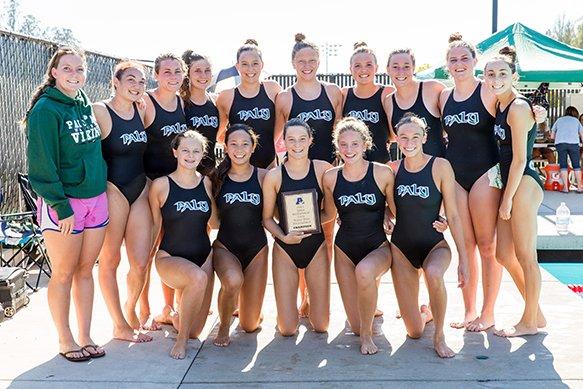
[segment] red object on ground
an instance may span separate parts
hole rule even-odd
[[[560,176],[560,168],[558,164],[548,164],[544,167],[546,179],[544,186],[545,190],[552,191],[562,191],[564,186]]]

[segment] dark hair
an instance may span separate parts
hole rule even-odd
[[[285,139],[287,133],[287,129],[291,127],[297,126],[302,127],[305,129],[311,139],[313,136],[313,131],[311,127],[303,120],[300,120],[302,119],[296,117],[296,118],[289,119],[284,125],[283,130],[283,138]]]
[[[295,43],[292,49],[292,61],[293,61],[297,53],[301,50],[305,48],[310,48],[314,50],[319,54],[319,50],[318,46],[311,42],[307,41],[305,41],[306,37],[303,33],[298,33],[296,34],[295,35]]]
[[[507,63],[512,73],[512,74],[516,73],[516,52],[514,46],[505,46],[498,51],[498,55],[494,56],[488,63],[496,61],[503,61]]]
[[[354,50],[351,56],[350,62],[351,61],[352,62],[353,57],[358,54],[364,53],[372,55],[374,59],[375,64],[377,63],[377,59],[375,54],[373,50],[370,48],[368,46],[365,42],[361,41],[354,43],[353,48]]]
[[[398,134],[399,130],[403,125],[410,124],[412,123],[417,125],[422,129],[423,133],[423,135],[425,135],[427,131],[427,125],[423,119],[418,116],[414,113],[410,112],[406,112],[403,116],[395,126],[395,134]]]
[[[579,113],[576,107],[572,106],[570,106],[566,108],[565,112],[565,116],[572,116],[576,118],[580,117],[579,116]]]
[[[458,32],[451,34],[448,40],[448,44],[449,43],[447,52],[446,57],[448,56],[451,49],[457,47],[461,47],[465,48],[470,51],[473,58],[476,58],[477,52],[475,46],[467,41],[463,40],[462,35]]]
[[[156,58],[154,62],[154,74],[158,74],[160,69],[161,63],[165,60],[174,60],[178,61],[184,73],[186,70],[186,66],[183,60],[179,57],[173,53],[163,53],[156,57]]]
[[[212,172],[210,176],[212,184],[212,195],[217,200],[222,187],[230,169],[231,170],[232,162],[226,152],[224,158],[214,171]],[[257,146],[259,137],[250,126],[242,123],[238,123],[229,126],[226,131],[224,144],[227,146],[230,135],[238,131],[243,131],[247,133],[251,139],[253,148]]]
[[[411,48],[402,48],[391,51],[388,57],[387,64],[387,66],[389,66],[392,56],[400,54],[405,54],[410,56],[412,61],[412,66],[415,67],[415,57],[413,52]]]
[[[208,57],[196,53],[192,50],[188,49],[182,55],[182,60],[185,64],[187,71],[180,89],[179,93],[185,104],[186,105],[191,105],[190,96],[191,98],[190,87],[190,83],[189,74],[191,66],[194,63],[201,60],[204,60],[210,63]]]
[[[237,62],[238,62],[242,53],[248,51],[255,51],[261,60],[262,62],[262,53],[260,49],[259,50],[258,42],[254,39],[247,39],[241,47],[237,50],[236,57]]]
[[[191,129],[178,134],[172,139],[171,144],[172,149],[177,150],[181,142],[181,139],[192,138],[198,140],[201,144],[203,151],[203,155],[206,155],[207,150],[208,142],[207,138],[203,136],[200,132]]]
[[[145,74],[145,69],[143,65],[135,61],[129,60],[123,60],[116,64],[113,70],[112,85],[112,89],[115,93],[115,87],[113,83],[113,78],[114,78],[120,81],[124,74],[128,69],[137,69],[141,71],[141,72]]]
[[[86,57],[83,50],[72,47],[64,46],[57,49],[49,61],[41,84],[37,87],[33,93],[28,106],[23,117],[20,122],[22,128],[26,127],[26,123],[31,110],[44,92],[49,87],[53,87],[56,85],[56,81],[52,74],[52,69],[57,68],[61,58],[66,55],[78,55],[86,63]]]

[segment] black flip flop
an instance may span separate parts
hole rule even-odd
[[[84,348],[82,348],[78,350],[73,350],[65,352],[58,353],[62,356],[67,360],[71,362],[81,362],[86,361],[91,359],[91,355],[83,355],[83,351],[89,352]],[[74,353],[81,353],[81,356],[76,357],[70,356],[69,355]]]
[[[106,355],[106,353],[103,349],[101,352],[93,352],[93,353],[88,349],[92,347],[93,351],[97,351],[97,348],[100,346],[90,344],[82,347],[82,351],[83,350],[90,354],[89,357],[90,358],[97,359],[95,358],[100,358]]]

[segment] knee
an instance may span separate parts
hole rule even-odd
[[[53,268],[52,271],[50,280],[59,284],[69,284],[71,283],[73,278],[76,273],[75,269],[57,269]]]
[[[290,337],[296,335],[297,331],[297,326],[293,327],[294,326],[286,326],[278,325],[278,329],[281,335],[285,337]]]
[[[358,286],[368,286],[375,281],[376,275],[371,267],[361,262],[355,269],[355,275]]]
[[[311,320],[311,324],[314,331],[318,333],[324,333],[328,331],[329,324],[329,320],[326,318],[319,320]]]
[[[197,268],[198,269],[192,269],[192,270],[188,272],[187,277],[189,281],[187,287],[193,287],[198,288],[202,286],[202,287],[206,287],[206,285],[208,281],[208,277],[206,273],[202,270]]]
[[[415,328],[417,329],[409,330],[408,329],[407,334],[410,338],[414,339],[418,339],[421,338],[423,334],[423,330],[419,328]]]
[[[148,269],[148,261],[147,259],[143,261],[138,261],[134,262],[130,268],[130,271],[132,271],[136,273],[141,276],[143,276],[147,273]]]
[[[484,257],[495,256],[496,252],[496,247],[495,243],[493,239],[486,239],[482,238],[477,240],[477,242],[478,248],[482,257]]]
[[[498,251],[496,253],[496,259],[499,264],[506,268],[507,268],[511,265],[513,261],[511,256],[508,255]]]
[[[256,331],[258,329],[259,325],[259,321],[252,321],[248,320],[246,321],[242,320],[241,319],[239,324],[242,330],[247,333],[252,333]]]
[[[233,293],[237,293],[241,288],[243,284],[244,279],[242,274],[235,272],[228,272],[220,279],[221,283],[221,289],[225,292],[230,294]]]
[[[88,261],[87,263],[81,264],[78,265],[75,272],[75,277],[90,278],[92,277],[92,273],[94,265],[94,261]]]
[[[435,286],[441,284],[439,283],[443,283],[443,271],[439,267],[433,266],[428,266],[424,271],[427,281],[431,286]]]

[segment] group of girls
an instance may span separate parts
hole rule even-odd
[[[502,337],[535,334],[546,322],[538,306],[540,275],[536,258],[536,213],[542,198],[541,182],[529,163],[534,135],[534,109],[512,86],[516,72],[513,51],[507,48],[486,64],[484,81],[475,78],[476,50],[458,35],[451,36],[446,58],[455,87],[448,88],[436,81],[419,81],[414,78],[415,58],[410,49],[392,51],[386,67],[394,86],[377,85],[374,79],[379,67],[375,54],[364,42],[357,43],[349,65],[356,86],[344,89],[318,81],[319,48],[297,34],[291,57],[298,81],[285,91],[276,82],[259,79],[264,62],[256,41],[249,40],[236,52],[241,84],[216,96],[207,91],[213,76],[208,58],[188,50],[180,58],[172,54],[159,55],[154,64],[155,89],[145,92],[146,75],[142,66],[127,60],[114,67],[112,98],[91,105],[82,89],[86,75],[86,61],[81,51],[59,48],[49,63],[44,81],[35,92],[24,120],[27,131],[30,182],[39,196],[39,220],[54,270],[48,286],[49,307],[59,335],[59,352],[69,361],[82,361],[106,355],[90,336],[93,290],[92,267],[99,256],[99,282],[114,325],[113,338],[144,343],[153,338],[140,330],[158,330],[161,323],[172,323],[179,333],[170,354],[174,358],[185,358],[188,339],[199,337],[209,312],[215,272],[221,283],[218,299],[220,326],[214,344],[227,347],[232,315],[238,315],[241,328],[248,333],[259,329],[268,269],[267,229],[274,237],[272,270],[277,310],[277,328],[284,337],[296,334],[301,313],[308,317],[314,331],[326,332],[329,324],[331,259],[335,257],[334,267],[350,328],[360,338],[362,354],[376,354],[373,327],[380,278],[391,268],[400,314],[410,337],[421,338],[426,322],[435,321],[434,346],[439,357],[455,356],[445,341],[443,328],[447,302],[444,275],[452,256],[442,232],[449,226],[459,254],[458,279],[465,302],[465,318],[453,326],[477,332],[494,326],[494,305],[500,284],[501,264],[508,270],[525,300],[525,311],[516,326],[495,332]],[[286,233],[280,222],[283,192],[314,189],[321,214],[321,233]],[[161,314],[152,319],[148,298],[150,269],[153,262],[162,281],[165,304]],[[124,240],[130,267],[127,277],[127,299],[122,308],[116,278]],[[477,252],[482,259],[483,306],[478,316],[475,300],[478,282]],[[74,338],[68,320],[72,291],[80,333]],[[419,275],[424,274],[430,305],[418,305]],[[390,163],[386,142],[396,141],[404,158]],[[287,151],[278,167],[274,144],[281,136]],[[213,150],[217,141],[224,143],[225,155],[217,167]],[[297,305],[298,286],[304,299],[300,311]],[[209,230],[218,228],[217,238],[211,243]]]

